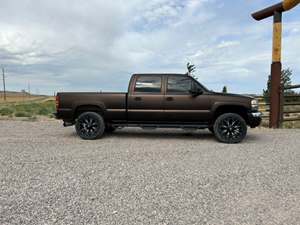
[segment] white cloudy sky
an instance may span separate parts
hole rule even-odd
[[[196,74],[201,82],[211,89],[219,91],[223,85],[227,85],[230,92],[247,93],[260,93],[265,85],[271,62],[271,45],[272,19],[268,19],[262,22],[256,22],[250,16],[251,12],[277,2],[277,0],[142,0],[23,0],[0,0],[0,64],[6,68],[7,78],[7,89],[12,90],[26,89],[29,81],[33,92],[51,94],[56,91],[96,91],[100,90],[121,91],[126,90],[129,77],[132,73],[147,72],[177,72],[182,73],[186,71],[186,64],[189,60],[197,66]],[[294,83],[300,83],[300,6],[291,12],[284,15],[284,46],[283,59],[284,67],[290,67],[294,72],[293,79]]]

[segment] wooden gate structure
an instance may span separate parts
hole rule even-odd
[[[300,2],[300,0],[284,0],[283,2],[276,4],[252,14],[252,17],[256,20],[262,20],[269,17],[273,16],[273,49],[271,71],[271,90],[270,109],[269,128],[280,128],[281,112],[280,102],[282,98],[283,92],[281,85],[281,71],[282,67],[281,60],[281,53],[282,31],[282,13],[291,9],[298,5]]]
[[[284,90],[300,89],[300,85],[292,85],[282,88],[282,90],[283,94],[281,95],[280,104],[280,106],[279,127],[283,127],[284,124],[289,122],[293,122],[300,121],[300,93],[298,94],[294,93],[290,93],[284,94]],[[270,105],[269,98],[266,99],[266,97],[260,96],[256,96],[256,98],[259,102],[259,107],[263,114],[263,118],[264,124],[266,124],[266,120],[270,121]],[[298,127],[300,126],[299,124]]]

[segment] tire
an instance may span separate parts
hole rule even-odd
[[[93,112],[83,112],[85,113],[80,114],[76,121],[75,128],[77,133],[80,138],[87,140],[93,140],[102,137],[104,133],[105,129],[105,124],[102,116],[97,113]]]
[[[208,130],[213,134],[214,134],[214,130],[213,125],[212,127],[208,127]]]
[[[247,133],[247,126],[245,121],[240,115],[233,113],[227,113],[220,115],[216,120],[214,124],[215,137],[221,142],[231,144],[236,143],[240,143],[245,137]]]

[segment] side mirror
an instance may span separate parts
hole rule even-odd
[[[196,88],[194,89],[192,89],[189,91],[192,96],[195,97],[200,95],[203,94],[203,90]]]

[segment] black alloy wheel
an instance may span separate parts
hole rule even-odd
[[[81,114],[80,114],[76,122],[75,126],[77,134],[83,139],[88,140],[93,140],[102,137],[104,133],[105,129],[105,124],[103,119],[102,116],[97,113],[93,112],[85,112]]]
[[[216,138],[221,142],[226,143],[238,143],[242,141],[245,137],[247,133],[247,126],[245,121],[240,115],[233,113],[227,113],[219,116],[215,122],[214,126],[214,130]]]

